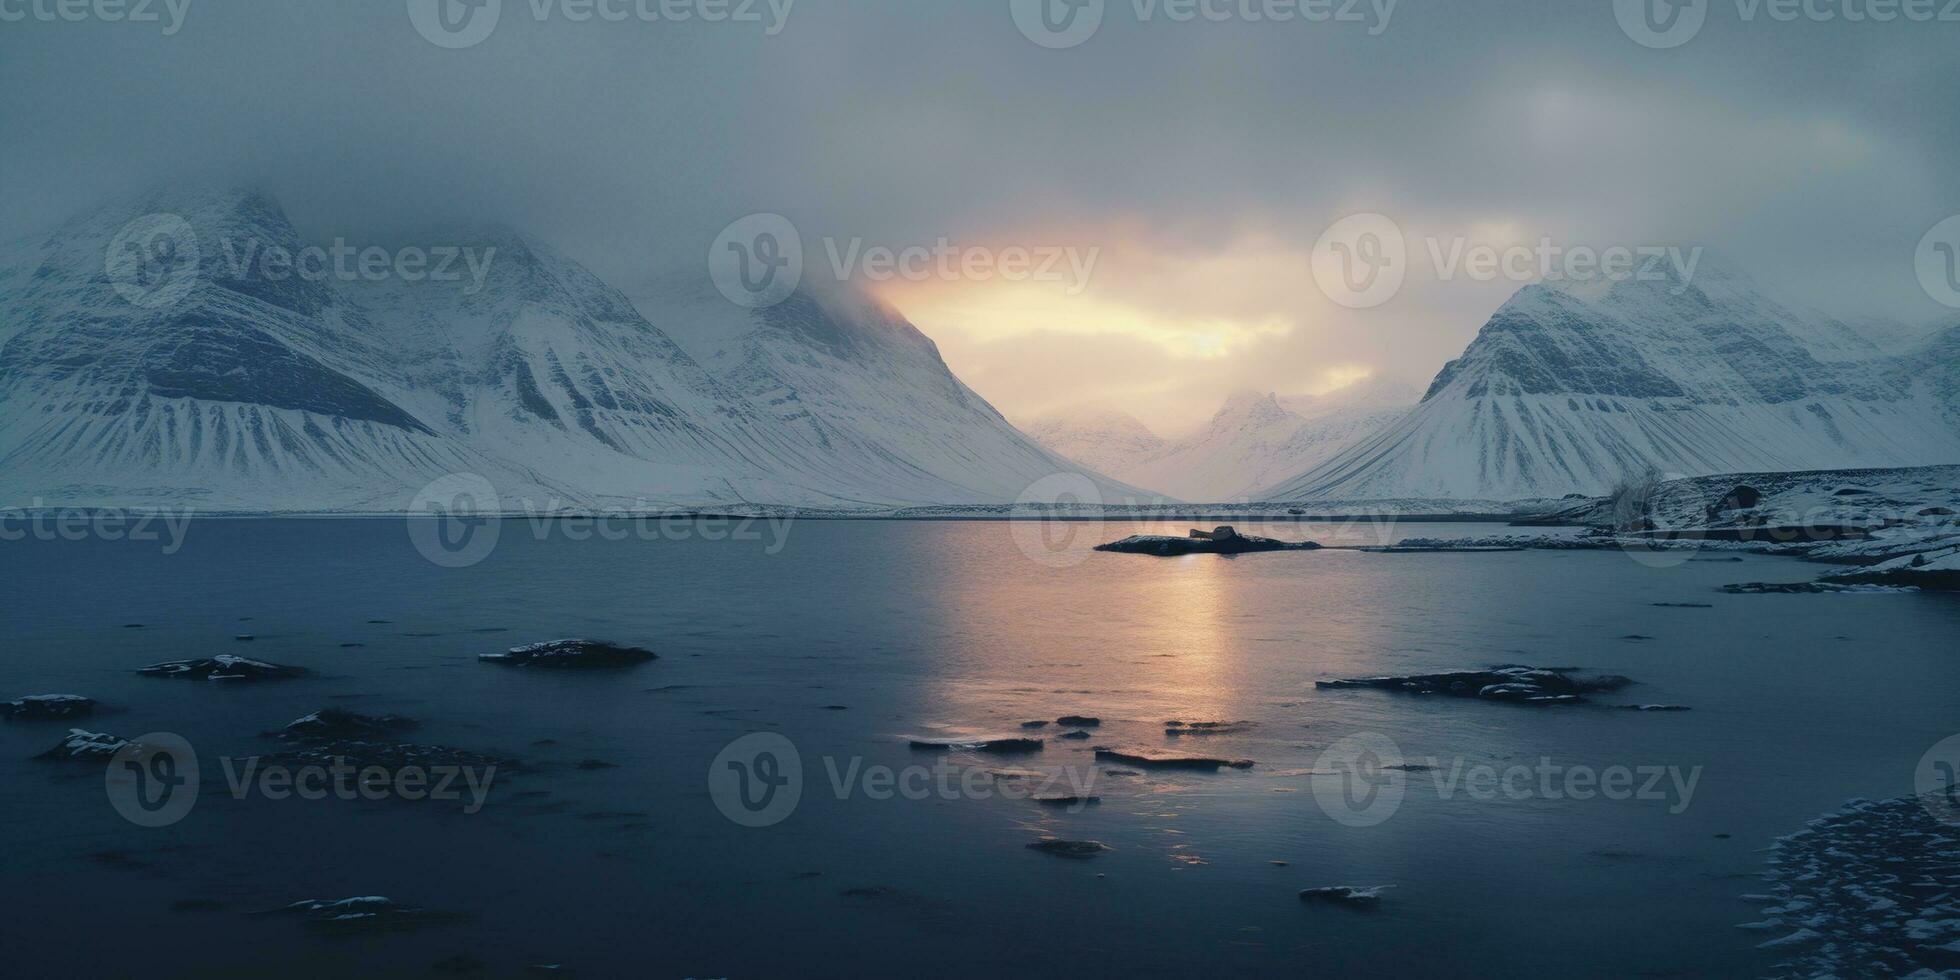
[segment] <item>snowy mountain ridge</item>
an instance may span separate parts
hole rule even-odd
[[[44,240],[20,243],[0,260],[0,496],[55,505],[191,506],[233,512],[399,512],[420,489],[453,472],[480,475],[505,499],[562,508],[674,509],[751,504],[851,509],[1009,501],[1048,475],[1075,473],[1115,500],[1136,492],[1040,449],[949,373],[931,341],[891,311],[844,296],[794,295],[781,306],[753,313],[728,305],[692,310],[682,297],[667,312],[700,315],[728,337],[730,356],[705,366],[611,286],[541,241],[503,228],[476,232],[466,246],[493,255],[480,284],[275,274],[237,263],[239,242],[295,254],[305,247],[274,200],[252,191],[169,190],[83,215]],[[128,230],[152,214],[175,215],[179,236],[150,235],[138,242],[162,271],[162,291],[116,262]]]
[[[1030,425],[1029,432],[1047,447],[1131,484],[1191,502],[1221,503],[1245,500],[1255,491],[1316,464],[1407,413],[1417,393],[1392,381],[1366,379],[1348,387],[1319,397],[1282,398],[1276,394],[1246,390],[1231,395],[1203,429],[1179,440],[1162,440],[1130,416],[1105,411],[1054,415]]]
[[[1893,358],[1848,327],[1779,305],[1739,275],[1707,262],[1692,282],[1624,280],[1592,298],[1542,284],[1523,287],[1492,316],[1461,357],[1443,366],[1414,413],[1332,458],[1257,494],[1269,500],[1429,496],[1510,499],[1603,493],[1621,478],[1651,465],[1670,475],[1932,465],[1960,460],[1960,431],[1953,426],[1951,379],[1935,356]]]

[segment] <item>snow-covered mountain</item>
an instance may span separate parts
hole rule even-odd
[[[1105,473],[1123,472],[1163,451],[1169,443],[1127,412],[1106,408],[1086,408],[1047,415],[1028,424],[1024,430],[1038,442],[1056,453]]]
[[[1215,503],[1243,500],[1254,491],[1317,464],[1407,413],[1417,393],[1393,382],[1371,379],[1320,397],[1282,399],[1275,394],[1246,391],[1232,395],[1201,431],[1172,442],[1157,437],[1133,418],[1119,413],[1097,412],[1049,417],[1030,426],[1030,432],[1046,446],[1126,482],[1185,501]]]
[[[1043,476],[1082,470],[1029,441],[947,371],[930,341],[890,311],[843,297],[799,296],[756,314],[721,303],[695,312],[729,331],[733,361],[705,365],[643,316],[625,296],[546,244],[504,229],[443,237],[488,260],[476,283],[276,274],[239,256],[304,247],[276,203],[259,193],[172,189],[82,216],[47,238],[0,252],[0,500],[26,504],[191,506],[224,511],[398,511],[422,488],[447,473],[477,473],[498,490],[503,505],[658,508],[748,504],[841,507],[1007,502]],[[110,249],[132,220],[151,213],[179,216],[196,244],[154,255],[176,293],[129,297],[130,273]],[[1085,473],[1114,499],[1129,489]]]
[[[1603,492],[1622,476],[1652,466],[1676,475],[1939,464],[1960,461],[1960,432],[1943,412],[1930,366],[1885,356],[1851,329],[1778,304],[1742,277],[1705,261],[1693,280],[1626,280],[1603,290],[1525,286],[1492,316],[1462,356],[1443,367],[1415,412],[1337,456],[1258,494],[1270,500],[1397,497],[1520,498]]]

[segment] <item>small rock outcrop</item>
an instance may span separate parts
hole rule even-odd
[[[1176,769],[1206,771],[1216,771],[1222,768],[1249,769],[1256,765],[1252,760],[1223,758],[1156,752],[1148,750],[1121,750],[1098,746],[1095,750],[1095,758],[1100,761],[1124,764],[1146,769]]]
[[[259,681],[302,677],[309,672],[302,668],[276,664],[233,655],[221,655],[214,657],[154,664],[138,669],[139,674],[158,677],[223,681]]]
[[[1628,678],[1616,675],[1577,677],[1571,669],[1503,665],[1483,670],[1462,670],[1431,674],[1344,679],[1315,682],[1320,689],[1375,688],[1413,694],[1473,698],[1537,706],[1584,703],[1586,694],[1616,691],[1632,683]]]
[[[106,763],[129,743],[128,739],[105,733],[92,732],[81,729],[71,729],[63,741],[34,758],[43,760]]]
[[[95,700],[83,696],[67,694],[48,694],[23,697],[10,702],[0,702],[0,718],[25,721],[62,720],[81,717],[91,714],[96,706]]]
[[[926,738],[913,738],[908,740],[910,748],[920,751],[943,751],[960,750],[1000,754],[1017,754],[1037,752],[1043,750],[1044,740],[1040,738],[1024,737],[991,737],[985,738],[930,739]]]
[[[1380,904],[1383,892],[1392,886],[1361,887],[1341,885],[1302,889],[1297,895],[1302,902],[1332,904],[1363,908],[1372,908]]]
[[[1058,857],[1074,859],[1087,859],[1111,849],[1108,845],[1096,840],[1068,840],[1049,838],[1026,844],[1028,849]]]
[[[1269,538],[1243,535],[1228,527],[1222,527],[1213,532],[1192,532],[1195,536],[1181,538],[1161,535],[1133,535],[1117,541],[1095,546],[1097,551],[1148,555],[1160,557],[1172,557],[1193,554],[1222,554],[1227,555],[1257,552],[1292,550],[1315,550],[1321,546],[1313,542],[1287,542]]]
[[[514,647],[502,653],[480,654],[480,661],[510,666],[532,666],[556,668],[615,668],[632,666],[658,659],[656,654],[646,649],[584,639],[562,639]]]
[[[284,740],[332,739],[351,738],[361,739],[382,737],[414,728],[418,724],[412,719],[394,715],[370,716],[335,708],[323,708],[289,723],[275,736]]]

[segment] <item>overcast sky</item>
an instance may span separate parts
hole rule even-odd
[[[26,0],[0,0],[26,19],[0,23],[0,224],[9,238],[40,231],[113,192],[182,176],[252,180],[278,195],[308,238],[392,241],[459,216],[497,218],[547,239],[622,286],[704,264],[708,246],[727,223],[756,211],[786,215],[803,237],[808,277],[831,275],[825,243],[903,246],[1098,250],[1086,284],[963,277],[872,284],[936,339],[961,377],[1017,420],[1080,402],[1122,407],[1167,433],[1197,425],[1235,388],[1311,393],[1370,371],[1423,385],[1519,283],[1438,278],[1426,242],[1703,247],[1832,311],[1923,320],[1960,316],[1928,299],[1914,278],[1913,251],[1932,226],[1960,210],[1960,23],[1784,22],[1711,0],[1698,36],[1665,51],[1634,42],[1606,0],[1489,3],[1402,0],[1385,22],[1367,3],[1363,22],[1245,21],[1266,0],[1213,0],[1226,22],[1181,22],[1113,0],[1085,43],[1055,50],[1030,41],[1005,0],[800,0],[784,20],[758,0],[761,22],[645,21],[623,0],[624,22],[534,16],[538,0],[504,0],[495,30],[474,46],[445,50],[418,33],[404,0],[189,0],[180,24],[47,20]],[[1355,311],[1328,301],[1308,261],[1323,231],[1356,211],[1388,214],[1409,240],[1408,282],[1384,305]],[[1869,0],[1830,0],[1820,9],[1861,12]]]

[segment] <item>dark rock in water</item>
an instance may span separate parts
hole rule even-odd
[[[1620,705],[1620,709],[1646,712],[1675,712],[1691,710],[1686,706],[1662,704],[1642,704],[1638,705]]]
[[[1100,747],[1095,750],[1096,760],[1125,764],[1147,769],[1184,769],[1206,771],[1216,771],[1222,768],[1249,769],[1254,766],[1254,761],[1162,753],[1145,750],[1122,750]]]
[[[335,708],[323,708],[290,723],[275,736],[286,740],[346,738],[373,738],[414,728],[418,724],[414,719],[398,716],[370,716]]]
[[[1358,887],[1352,886],[1324,886],[1300,890],[1298,896],[1304,902],[1343,905],[1352,907],[1371,908],[1379,904],[1384,891],[1391,886]]]
[[[1166,723],[1164,734],[1170,737],[1215,735],[1240,733],[1255,726],[1249,721],[1212,721],[1185,723],[1173,720]]]
[[[659,658],[652,651],[604,642],[579,639],[560,639],[511,648],[507,652],[480,654],[480,661],[516,666],[532,666],[578,668],[608,668],[632,666]]]
[[[841,889],[839,893],[842,897],[858,899],[882,899],[895,897],[900,894],[898,889],[891,886],[881,885],[855,886]]]
[[[1539,706],[1584,703],[1586,694],[1616,691],[1632,683],[1628,678],[1615,675],[1602,675],[1590,678],[1575,677],[1572,670],[1512,665],[1503,665],[1485,670],[1465,670],[1423,675],[1373,677],[1316,682],[1316,687],[1324,689],[1375,688],[1417,694],[1475,698]]]
[[[1046,806],[1057,807],[1068,807],[1098,805],[1102,802],[1100,796],[1054,795],[1052,796],[1036,796],[1032,798],[1035,803]]]
[[[1026,844],[1027,848],[1055,856],[1074,859],[1084,859],[1093,857],[1112,848],[1102,842],[1091,840],[1064,840],[1050,838]]]
[[[71,729],[62,742],[35,757],[42,760],[61,761],[78,761],[105,764],[129,743],[127,739],[109,734],[92,732],[81,729]]]
[[[1644,641],[1654,639],[1654,637],[1641,634],[1628,634],[1621,637],[1621,639],[1632,641]]]
[[[1690,558],[1689,562],[1714,563],[1739,563],[1744,561],[1745,559],[1739,556],[1728,556],[1726,557],[1708,557]]]
[[[192,679],[247,681],[286,679],[304,676],[309,672],[302,668],[275,664],[233,655],[220,655],[215,657],[155,664],[138,669],[138,673],[149,676]]]
[[[1313,542],[1291,543],[1263,537],[1237,535],[1227,540],[1199,539],[1152,535],[1132,535],[1121,540],[1096,546],[1097,551],[1171,557],[1195,554],[1217,554],[1228,555],[1258,552],[1293,550],[1316,550],[1321,546]]]
[[[574,764],[574,768],[581,771],[593,771],[618,768],[616,764],[597,759],[587,758]]]
[[[1694,608],[1698,609],[1707,608],[1713,608],[1713,604],[1701,603],[1673,602],[1658,602],[1649,604],[1655,607],[1666,608]]]
[[[1003,737],[997,738],[940,740],[922,739],[910,739],[909,744],[912,749],[923,751],[937,751],[962,750],[1000,754],[1016,754],[1042,751],[1044,740],[1040,738],[1018,737]]]
[[[1038,729],[1045,728],[1050,722],[1043,720],[1037,720],[1035,721],[1029,721],[1021,723],[1020,727],[1023,729]]]
[[[365,896],[336,900],[303,900],[284,907],[247,913],[253,915],[275,915],[301,918],[308,926],[331,932],[344,933],[414,929],[460,921],[467,917],[453,913],[444,913],[398,903],[381,896]]]
[[[426,770],[439,766],[494,771],[498,774],[517,768],[511,760],[476,752],[444,746],[356,738],[312,740],[264,757],[265,764],[298,768],[306,766],[347,767],[357,770],[379,767],[387,772],[387,779],[392,780],[396,772],[413,766]]]
[[[822,710],[833,711],[842,711],[849,710],[849,706],[838,704],[830,704],[822,707]]]
[[[84,696],[64,694],[49,694],[28,696],[9,702],[0,702],[0,716],[12,720],[30,721],[71,719],[85,716],[93,712],[97,702]]]
[[[1073,730],[1057,736],[1059,739],[1072,740],[1085,740],[1092,737],[1088,731],[1084,730]]]
[[[1136,770],[1110,768],[1103,770],[1103,774],[1110,777],[1131,777],[1144,775]]]
[[[238,634],[234,636],[234,640],[238,642],[250,642],[255,641],[256,637],[252,634]]]
[[[342,649],[350,649],[363,648],[365,644],[357,642],[350,642],[338,645]]]
[[[1065,715],[1055,720],[1058,725],[1077,728],[1095,727],[1101,725],[1098,717],[1074,715]]]

